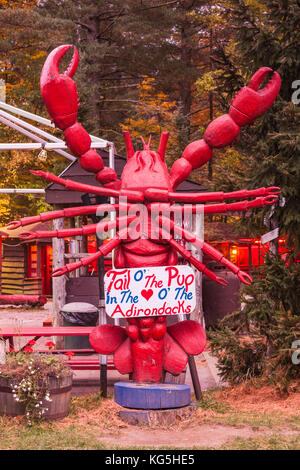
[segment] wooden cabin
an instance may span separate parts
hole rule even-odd
[[[1,250],[1,272],[0,276],[1,282],[1,294],[42,295],[50,297],[52,294],[52,284],[51,280],[52,260],[52,243],[50,239],[36,240],[30,242],[22,240],[19,236],[21,232],[25,231],[25,227],[20,227],[12,231],[5,228],[0,228]],[[51,230],[51,223],[38,223],[26,227],[29,231]]]
[[[262,245],[260,238],[256,238],[250,237],[246,231],[238,236],[234,231],[231,223],[217,222],[214,222],[205,224],[205,240],[222,252],[225,257],[235,264],[242,270],[247,272],[250,274],[257,268],[258,268],[264,264],[265,256],[269,251],[269,243]],[[278,242],[279,248],[278,250],[280,255],[284,255],[287,251],[284,238],[279,238]]]

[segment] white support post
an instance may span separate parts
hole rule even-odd
[[[55,126],[50,120],[37,115],[26,111],[16,107],[9,105],[6,103],[2,101],[0,101],[0,109],[3,109],[10,112],[34,121],[52,128],[55,128]],[[92,141],[96,141],[101,142],[105,144],[104,147],[109,146],[107,145],[113,144],[110,142],[95,136],[91,135],[90,136],[92,140]]]
[[[203,279],[203,274],[197,270],[196,273],[196,290],[197,308],[196,312],[197,312],[195,320],[199,321],[204,328],[205,326],[204,322],[203,307],[202,297]],[[202,213],[196,214],[195,219],[195,231],[196,235],[203,239],[204,239],[204,209]],[[201,249],[196,249],[196,257],[201,263],[203,260],[203,255]]]
[[[45,190],[41,188],[33,188],[35,189],[27,188],[0,188],[0,194],[42,194],[44,195],[45,194]]]
[[[35,134],[39,135],[53,142],[58,142],[63,143],[63,140],[56,137],[18,118],[9,114],[2,110],[0,110],[0,120],[5,124],[19,131],[35,140],[39,142],[43,142],[43,140],[38,138]],[[76,161],[76,158],[70,154],[61,150],[57,149],[56,152],[61,155],[72,161]],[[29,133],[31,135],[25,134],[25,133],[23,128],[28,129],[36,134]],[[22,126],[17,129],[15,126],[16,125]]]
[[[55,143],[47,143],[44,145],[41,143],[18,143],[0,144],[0,150],[38,150],[44,148],[47,150],[66,149],[68,148],[66,144],[57,142]],[[92,148],[104,148],[107,146],[106,145],[100,142],[92,142],[91,147]]]
[[[202,280],[203,276],[202,273],[195,269],[196,295],[196,307],[195,311],[191,314],[190,319],[197,321],[203,326],[204,318],[203,314],[202,297]],[[204,239],[204,210],[199,211],[192,217],[193,221],[192,224],[193,225],[192,230],[199,238]],[[192,254],[195,258],[201,262],[203,257],[201,249],[197,249],[194,245],[191,245]]]
[[[0,339],[0,364],[2,364],[2,365],[6,363],[6,346],[5,341]]]

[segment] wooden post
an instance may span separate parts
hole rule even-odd
[[[5,345],[5,341],[0,339],[0,364],[5,364],[6,362],[6,356]]]
[[[54,325],[58,326],[62,326],[63,323],[60,314],[60,312],[66,301],[66,290],[65,285],[66,283],[65,276],[61,276],[52,278],[53,294],[53,317]],[[65,248],[64,243],[64,239],[53,238],[52,242],[53,252],[53,270],[58,268],[64,266],[65,262],[64,258]],[[58,230],[64,228],[64,218],[53,219],[53,230]],[[63,337],[58,337],[56,341],[56,347],[62,349],[63,349]],[[55,205],[53,210],[60,210],[60,205]]]
[[[270,241],[270,252],[274,254],[274,255],[278,255],[279,249],[279,237],[276,237],[276,238]],[[270,222],[270,230],[273,230],[278,228],[278,222],[276,218],[271,217]]]
[[[195,269],[196,293],[196,308],[194,312],[190,315],[190,319],[197,321],[204,327],[204,319],[202,299],[202,287],[203,283],[202,282],[203,278],[201,272]],[[196,214],[193,218],[193,227],[192,231],[198,236],[204,240],[204,211],[201,212]],[[197,249],[192,245],[191,249],[193,256],[201,262],[203,257],[201,249]]]
[[[190,370],[193,385],[196,398],[198,401],[202,400],[202,392],[200,383],[196,364],[194,356],[190,355],[188,355],[188,362]]]

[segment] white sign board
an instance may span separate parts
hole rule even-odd
[[[279,237],[279,228],[275,228],[275,229],[261,236],[261,244],[264,244],[268,242],[273,240],[274,239]]]
[[[196,308],[195,279],[195,275],[193,269],[189,266],[170,266],[111,270],[106,273],[104,279],[106,312],[111,318],[151,317],[155,316],[168,315],[190,314]]]

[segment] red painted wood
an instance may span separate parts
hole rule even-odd
[[[186,320],[181,322],[174,324],[168,327],[168,332],[177,343],[185,350],[187,354],[195,355],[199,354],[204,350],[206,342],[206,336],[204,328],[197,322],[192,320]]]
[[[101,325],[93,328],[91,332],[89,337],[91,345],[98,353],[103,354],[113,354],[117,349],[125,340],[127,336],[125,329],[121,327],[114,325]]]
[[[11,304],[15,305],[24,304],[32,305],[39,304],[43,305],[47,303],[47,298],[43,296],[35,295],[18,295],[12,294],[14,295],[0,295],[0,304]]]
[[[98,365],[70,365],[71,369],[76,370],[99,370],[100,368],[100,366]],[[114,370],[116,369],[114,365],[108,365],[107,368],[107,370]]]
[[[151,138],[141,151],[135,151],[128,130],[124,134],[127,153],[127,163],[124,167],[120,183],[113,169],[103,167],[102,160],[98,153],[90,148],[90,137],[83,127],[77,122],[78,107],[76,85],[72,78],[77,68],[79,59],[77,50],[74,46],[72,61],[66,72],[60,73],[59,62],[72,45],[62,45],[52,51],[46,60],[41,75],[41,92],[47,108],[57,127],[64,131],[64,137],[69,147],[80,159],[80,164],[87,170],[95,173],[97,180],[105,186],[100,188],[60,178],[45,172],[37,171],[33,173],[73,190],[118,198],[126,195],[128,201],[148,203],[152,201],[164,202],[168,204],[175,201],[187,202],[222,201],[228,198],[234,198],[266,196],[257,192],[237,192],[228,196],[222,192],[194,195],[173,192],[177,186],[188,177],[191,170],[200,167],[212,158],[213,148],[222,148],[237,141],[241,127],[252,122],[266,111],[273,103],[279,91],[281,81],[276,71],[267,85],[263,89],[259,88],[267,74],[273,71],[266,67],[259,69],[250,80],[249,85],[243,88],[233,100],[228,114],[218,117],[208,126],[203,139],[190,143],[172,167],[170,175],[164,160],[168,134],[162,133],[158,152],[152,151],[150,145]],[[90,336],[93,347],[99,352],[105,354],[116,352],[117,363],[122,370],[129,369],[129,341],[131,349],[134,379],[138,381],[159,382],[162,377],[163,362],[166,370],[181,371],[186,361],[186,354],[197,354],[203,350],[205,343],[205,334],[201,326],[195,322],[187,321],[171,326],[169,330],[171,336],[165,335],[166,327],[158,317],[152,325],[146,325],[141,322],[131,323],[126,333],[125,329],[108,325],[95,328]],[[180,252],[200,270],[210,276],[213,275],[204,265],[193,258],[173,240],[161,241],[149,237],[134,238],[130,229],[117,233],[115,237],[97,253],[78,262],[69,264],[55,271],[54,275],[59,276],[91,263],[114,248],[116,253],[115,264],[117,268],[173,265],[177,263],[176,250]],[[223,255],[200,239],[200,247],[207,254],[229,268],[245,283],[251,283],[251,277],[225,259]],[[247,210],[248,208],[266,205],[277,200],[278,191],[272,198],[264,197],[257,201],[244,201],[231,205],[232,210]],[[151,228],[154,223],[148,209],[144,215]],[[223,205],[213,209],[224,211],[228,208]],[[183,230],[181,234],[185,239],[189,233]]]
[[[118,348],[115,352],[114,355],[114,363],[116,368],[121,374],[125,374],[130,373],[133,371],[132,357],[131,352],[131,342],[129,338],[127,338]]]
[[[133,380],[139,382],[151,383],[154,382],[161,382],[163,373],[164,345],[164,340],[156,341],[150,336],[145,340],[139,340],[131,342],[131,346],[133,365]]]
[[[167,333],[165,337],[165,350],[164,361],[163,365],[164,369],[172,374],[177,375],[183,371],[186,366],[188,360],[188,356],[184,351],[174,340],[171,336]]]
[[[1,332],[2,336],[6,337],[21,336],[74,336],[82,336],[90,334],[94,327],[32,327],[22,327],[18,328],[9,326],[1,326]]]

